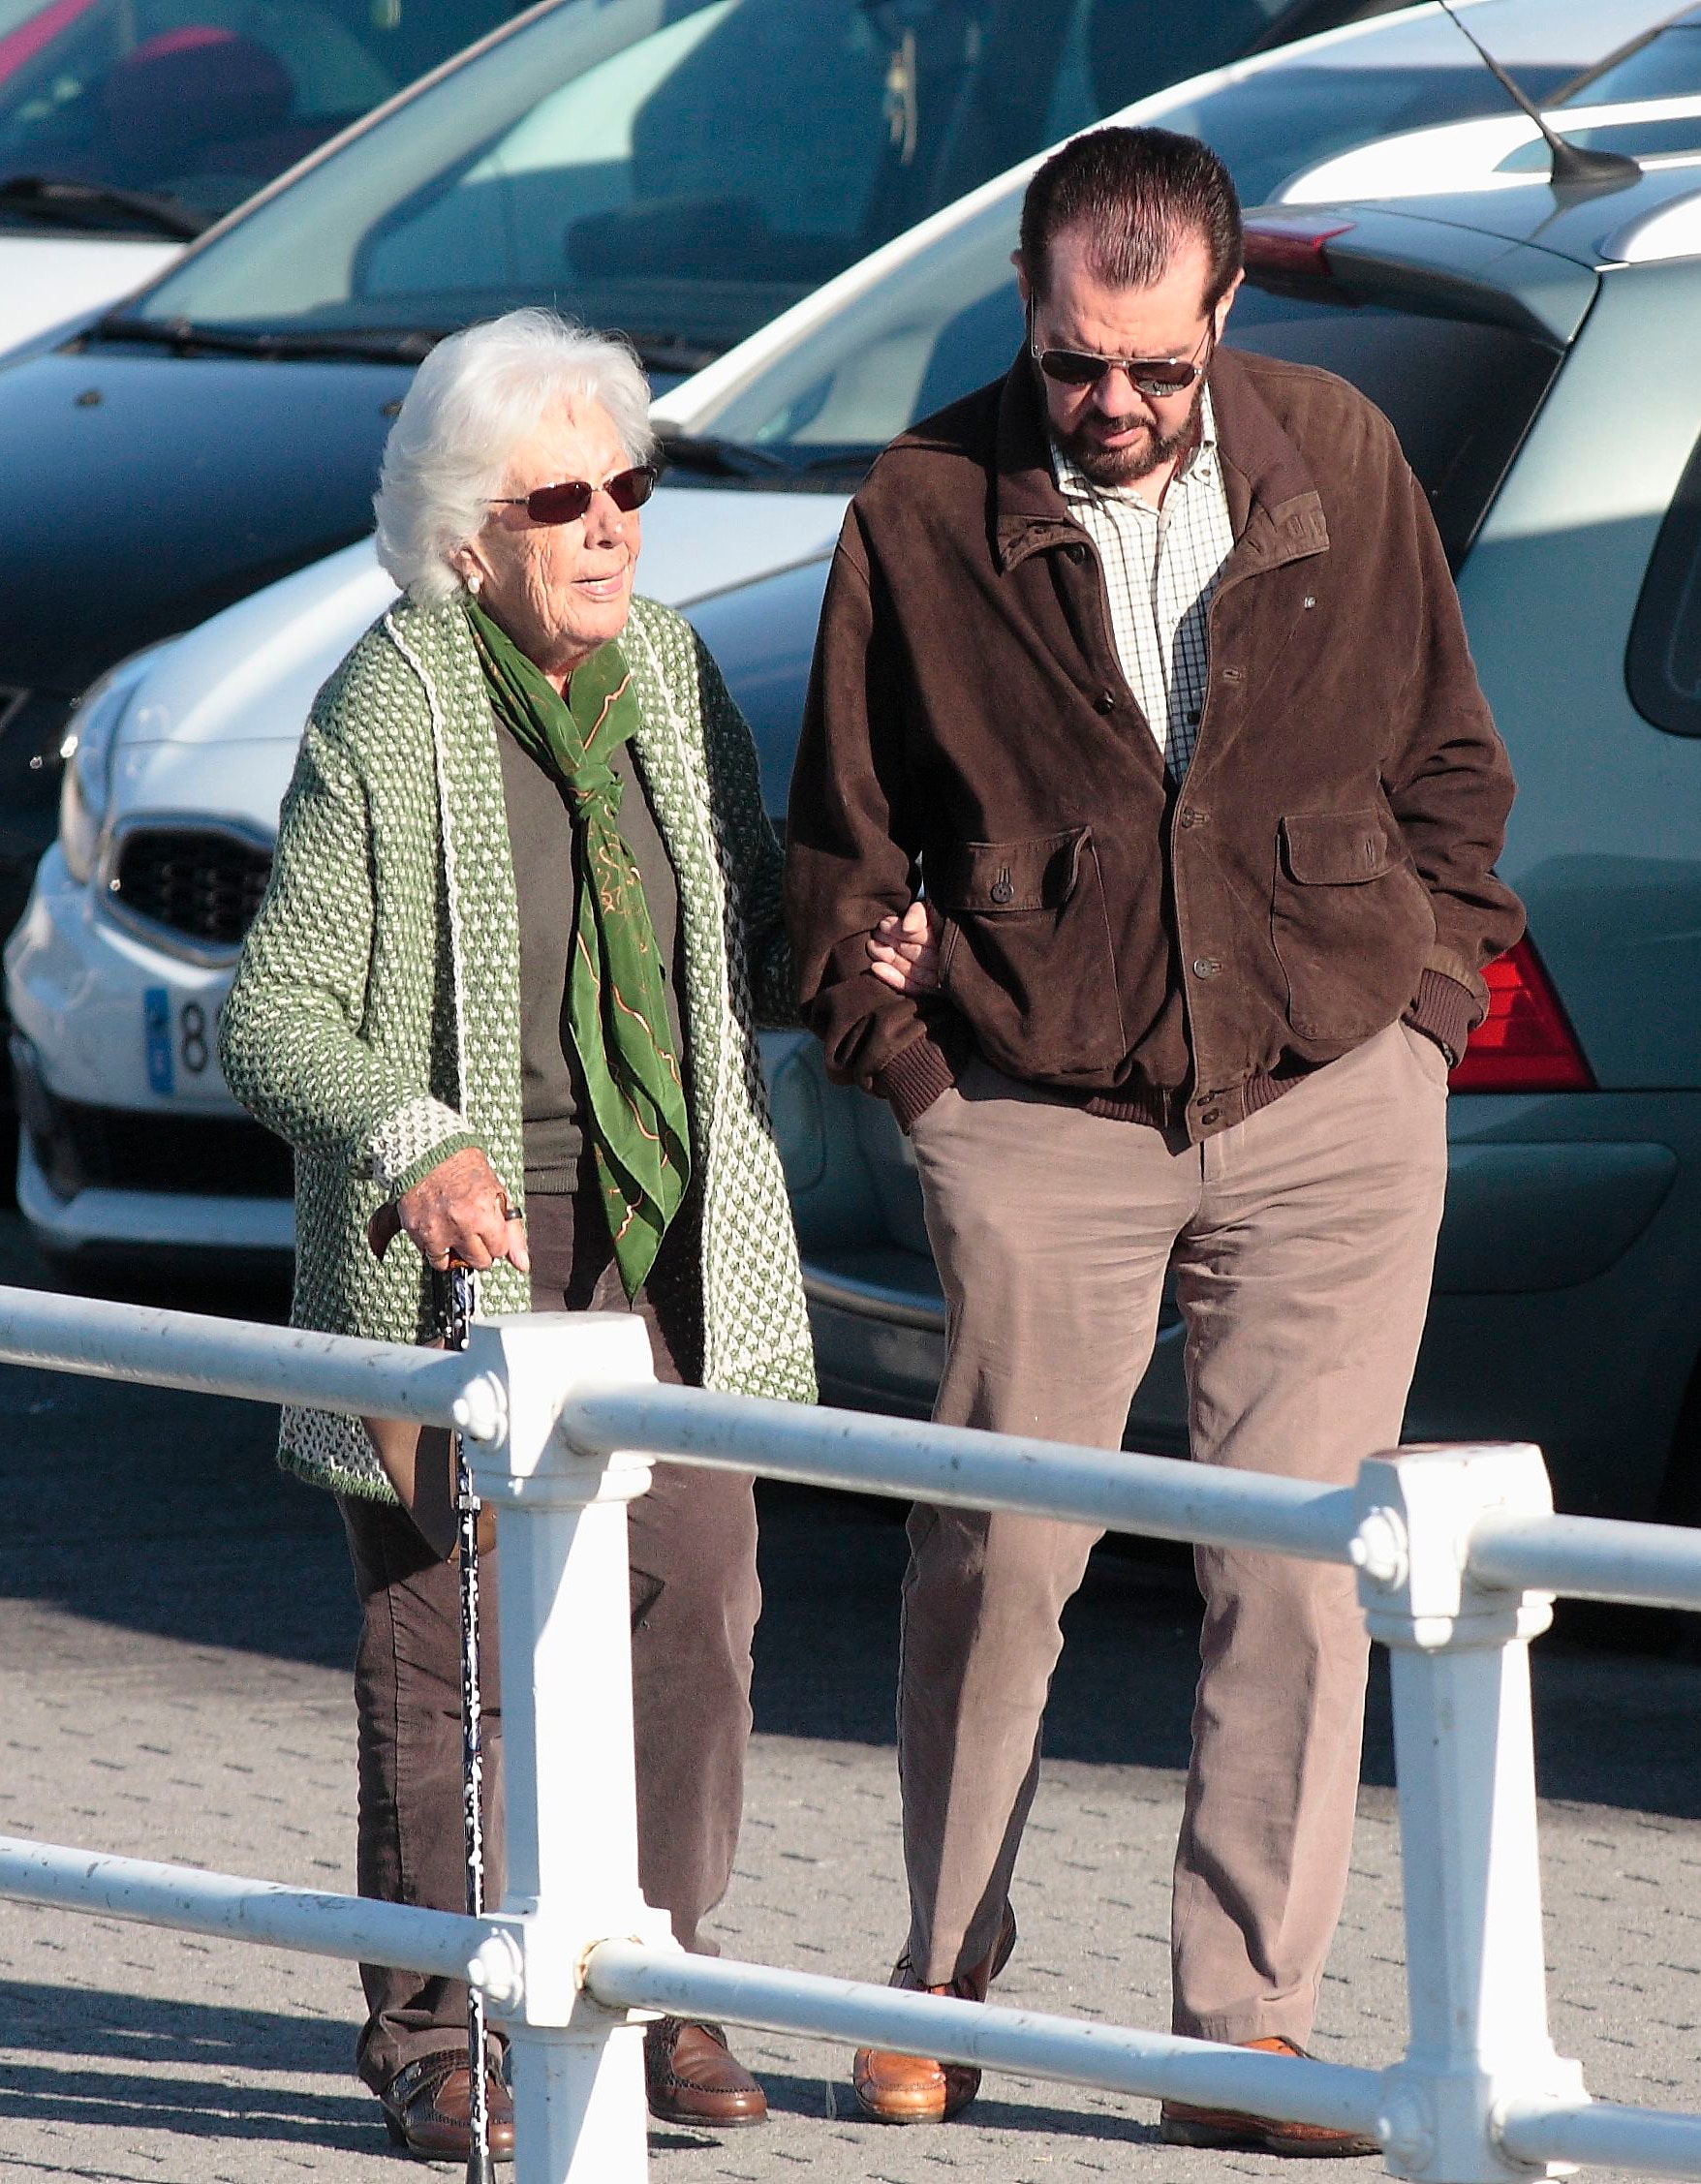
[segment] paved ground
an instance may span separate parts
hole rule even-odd
[[[7,1525],[0,1538],[1,1830],[332,1887],[352,1887],[354,1776],[346,1667],[354,1626],[345,1560],[329,1505],[280,1479],[269,1463],[270,1418],[260,1409],[12,1371],[0,1375]],[[186,2180],[406,2176],[348,2069],[358,1997],[348,1968],[99,1920],[0,1906],[0,2176]],[[1633,1649],[1645,1632],[1574,1628],[1537,1650],[1555,2035],[1605,2097],[1701,2107],[1701,1665]],[[728,1953],[881,1978],[901,1926],[901,1876],[889,1716],[900,1529],[878,1507],[778,1492],[764,1506],[764,1619],[747,1824],[737,1876],[719,1924]],[[1051,1717],[1051,1761],[1016,1886],[1023,1939],[1000,1999],[1163,2026],[1167,1884],[1184,1756],[1194,1613],[1184,1568],[1105,1555],[1077,1605]],[[1340,2169],[1176,2153],[1158,2144],[1152,2105],[999,2078],[964,2120],[940,2131],[883,2132],[854,2118],[840,2052],[751,2035],[739,2044],[768,2084],[776,2121],[759,2134],[657,2134],[655,2171],[672,2184],[793,2176],[928,2184],[954,2174],[1006,2183],[1137,2173],[1169,2184],[1223,2175],[1340,2176]],[[1377,2065],[1400,2052],[1403,2023],[1399,1876],[1385,1707],[1376,1696],[1352,1885],[1316,2042],[1320,2054]],[[43,1278],[7,1219],[0,1240],[13,1278]]]

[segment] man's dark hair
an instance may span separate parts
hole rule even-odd
[[[1225,166],[1208,146],[1196,138],[1158,128],[1106,127],[1078,136],[1039,166],[1025,194],[1020,226],[1020,251],[1027,277],[1036,294],[1043,297],[1049,282],[1049,248],[1059,235],[1080,228],[1088,237],[1088,264],[1097,278],[1117,287],[1147,287],[1161,278],[1178,249],[1191,234],[1204,240],[1211,261],[1203,306],[1209,311],[1221,299],[1243,265],[1243,229],[1238,196]]]

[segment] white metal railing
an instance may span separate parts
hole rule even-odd
[[[1588,2162],[1657,2175],[1701,2177],[1701,2117],[1591,2103],[1579,2068],[1553,2050],[1546,2015],[1527,1645],[1549,1621],[1552,1593],[1701,1608],[1701,1533],[1555,1517],[1540,1452],[1524,1445],[1412,1448],[1366,1461],[1354,1490],[656,1385],[642,1325],[628,1315],[540,1315],[477,1324],[468,1351],[454,1355],[0,1288],[0,1361],[461,1428],[471,1445],[477,1492],[500,1510],[509,1891],[501,1910],[480,1921],[10,1838],[0,1840],[0,1894],[473,1980],[512,2044],[519,2184],[637,2184],[647,2166],[640,2027],[656,2012],[886,2047],[1129,2093],[1235,2107],[1375,2135],[1394,2173],[1447,2184],[1557,2173]],[[625,1504],[646,1488],[652,1457],[866,1492],[1018,1510],[1153,1535],[1248,1547],[1355,1566],[1370,1631],[1390,1647],[1406,1896],[1409,2041],[1403,2060],[1380,2073],[683,1953],[637,1888]]]

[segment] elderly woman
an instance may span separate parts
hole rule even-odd
[[[361,637],[317,698],[284,806],[273,879],[245,947],[221,1028],[221,1059],[233,1092],[296,1149],[296,1324],[389,1339],[430,1339],[430,1269],[460,1259],[480,1270],[483,1309],[631,1309],[644,1316],[661,1378],[807,1401],[815,1386],[795,1242],[754,1050],[752,1022],[789,1020],[792,977],[780,923],[780,849],[761,807],[755,747],[711,658],[682,619],[633,593],[652,446],[644,377],[623,345],[523,310],[444,341],[421,367],[390,431],[377,502],[380,557],[407,594]],[[689,1951],[727,1883],[739,1825],[758,1588],[750,1479],[662,1465],[631,1518],[640,1882]],[[363,1614],[356,1676],[360,1768],[358,1879],[362,1893],[457,1910],[462,1902],[457,1575],[424,1448],[411,1511],[358,1423],[294,1409],[283,1417],[282,1462],[338,1496]],[[423,2158],[465,2158],[470,2096],[463,1990],[444,1981],[365,1966],[368,2014],[356,2060],[395,2140]],[[711,2028],[664,2019],[645,2042],[651,2107],[660,2117],[719,2126],[760,2121],[764,2097]],[[489,2090],[497,2150],[512,2150],[511,2106],[492,2055]],[[367,1223],[387,1207],[417,1249],[374,1253]],[[500,1726],[491,1615],[483,1686],[492,1744]],[[491,1820],[490,1886],[500,1888],[500,1824]]]

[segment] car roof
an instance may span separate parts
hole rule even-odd
[[[1469,188],[1400,199],[1392,209],[1378,200],[1336,200],[1329,206],[1277,207],[1296,220],[1396,210],[1402,217],[1534,248],[1597,272],[1616,264],[1701,256],[1701,154],[1650,169],[1626,186],[1555,190],[1545,177],[1531,176],[1511,187]]]
[[[1510,110],[1400,132],[1323,160],[1290,178],[1281,190],[1282,201],[1299,203],[1334,201],[1344,195],[1383,197],[1431,196],[1438,174],[1452,177],[1460,187],[1513,188],[1531,177],[1530,169],[1505,169],[1501,162],[1541,142],[1537,123],[1527,114]],[[1651,165],[1701,154],[1701,94],[1686,93],[1643,100],[1545,108],[1543,117],[1556,133],[1589,146],[1629,154]],[[1692,124],[1677,132],[1670,148],[1662,148],[1662,128],[1669,138],[1672,124]]]

